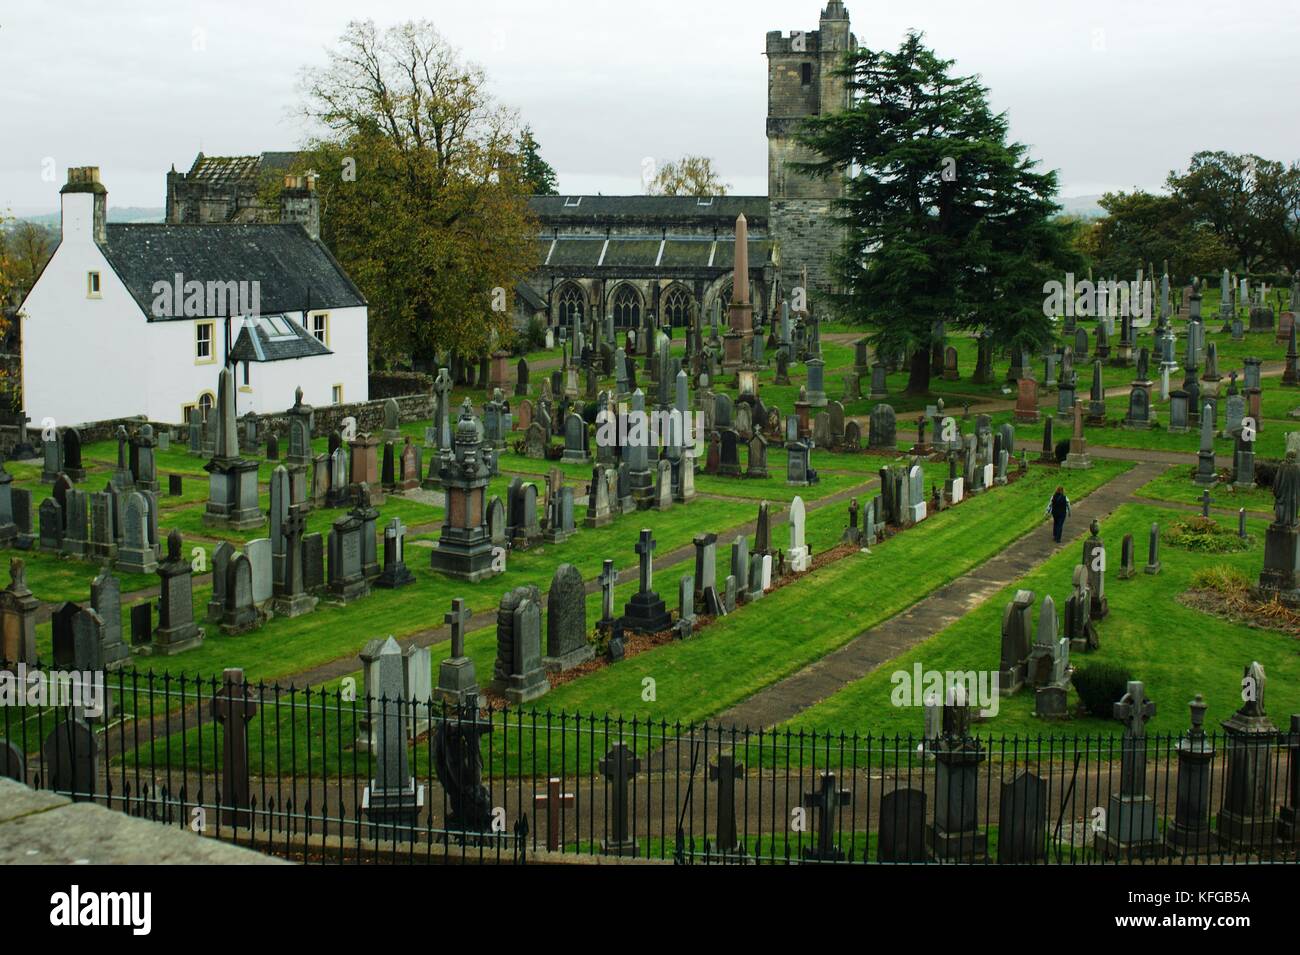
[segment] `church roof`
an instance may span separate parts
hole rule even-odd
[[[366,300],[322,242],[311,238],[301,224],[166,224],[108,223],[102,251],[150,321],[167,319],[153,315],[154,283],[162,281],[172,284],[178,273],[184,282],[197,281],[204,283],[258,282],[259,309],[263,314],[361,306],[366,305]],[[238,313],[237,308],[218,311]]]
[[[264,172],[288,170],[299,155],[296,151],[264,152],[259,155],[222,157],[197,155],[186,178],[218,182],[256,179]]]
[[[532,196],[529,201],[531,211],[540,219],[544,227],[549,223],[598,226],[641,222],[667,225],[675,222],[694,225],[714,225],[729,232],[733,228],[736,217],[743,212],[751,229],[766,227],[770,200],[765,196],[648,196],[642,195],[598,196]]]
[[[734,239],[728,235],[715,240],[707,237],[671,236],[663,240],[659,237],[612,237],[608,240],[598,236],[560,236],[555,240],[547,258],[543,250],[544,264],[547,268],[584,268],[588,269],[630,267],[654,268],[731,269],[734,263]],[[750,268],[760,268],[771,260],[774,243],[770,239],[756,238],[751,235],[748,242]]]

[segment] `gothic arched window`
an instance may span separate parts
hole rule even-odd
[[[584,315],[584,297],[580,288],[571,284],[566,286],[560,291],[557,320],[562,327],[571,327],[575,318],[581,323]]]
[[[619,327],[639,327],[641,323],[641,304],[640,297],[634,287],[624,284],[616,290],[612,304],[612,309],[615,325]]]
[[[661,310],[664,318],[669,325],[677,327],[685,327],[690,324],[692,299],[688,292],[680,286],[672,286],[662,300]]]

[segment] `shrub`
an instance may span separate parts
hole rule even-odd
[[[1113,704],[1119,701],[1127,691],[1127,684],[1130,678],[1128,670],[1118,665],[1102,663],[1095,663],[1075,671],[1072,678],[1073,685],[1085,710],[1091,715],[1106,719],[1112,718]]]
[[[1234,530],[1224,527],[1211,518],[1206,518],[1199,515],[1188,520],[1174,522],[1164,536],[1168,543],[1198,552],[1219,554],[1236,552],[1248,549],[1251,545],[1249,538],[1240,538]]]
[[[1058,463],[1064,462],[1069,453],[1070,443],[1068,438],[1057,443],[1054,450],[1055,457]]]
[[[1257,459],[1255,463],[1255,485],[1261,488],[1272,488],[1276,471],[1281,462],[1276,460],[1265,460]]]
[[[1244,572],[1236,568],[1220,565],[1197,570],[1193,575],[1191,585],[1193,589],[1210,590],[1227,595],[1243,595],[1250,589],[1251,582]]]
[[[545,325],[539,317],[533,316],[522,331],[516,334],[513,351],[516,355],[521,356],[533,351],[540,350],[545,347]]]

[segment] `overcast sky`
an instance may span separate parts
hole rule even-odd
[[[562,193],[640,193],[643,158],[670,159],[687,152],[710,154],[734,193],[766,194],[765,31],[816,28],[821,0],[621,0],[366,0],[186,2],[182,0],[2,2],[0,6],[0,119],[0,208],[23,214],[55,210],[68,165],[99,165],[113,205],[163,206],[165,172],[173,165],[186,171],[200,149],[211,155],[249,154],[300,145],[306,130],[295,117],[300,67],[321,62],[350,18],[371,17],[380,25],[427,16],[463,55],[486,68],[493,94],[533,127],[544,157],[557,169]],[[1219,0],[1093,0],[1069,4],[1020,0],[948,0],[868,3],[847,2],[860,45],[896,48],[906,30],[915,28],[962,72],[982,74],[996,108],[1009,110],[1012,131],[1047,167],[1059,169],[1065,197],[1135,187],[1156,188],[1197,149],[1225,149],[1289,161],[1300,158],[1300,129],[1296,106],[1300,19],[1295,0],[1254,0],[1247,5]]]

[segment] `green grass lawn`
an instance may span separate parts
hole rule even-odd
[[[689,640],[666,644],[558,687],[535,705],[540,712],[601,715],[596,720],[639,721],[641,725],[685,724],[710,718],[769,684],[791,674],[980,563],[1042,522],[1042,502],[1062,480],[1075,501],[1131,466],[1122,462],[1105,462],[1089,471],[1063,472],[1036,468],[1018,482],[972,498],[877,546],[870,555],[855,554],[819,570],[715,622]],[[546,733],[544,724],[534,733],[526,715],[523,734],[501,734],[488,757],[498,767],[549,758],[554,771],[559,761],[585,761],[604,752],[584,751],[566,732]],[[311,743],[305,724],[296,728],[286,724],[264,734],[305,762],[309,747],[335,771],[348,771],[352,755],[327,741]],[[497,647],[493,627],[466,635],[466,653],[474,659],[481,685],[490,680]],[[809,540],[834,543],[846,522],[839,507],[815,511],[809,518]],[[670,607],[675,606],[675,574],[657,575],[657,588]],[[726,574],[730,540],[718,541],[719,576]],[[617,609],[636,591],[634,581],[615,588]],[[588,595],[587,621],[598,619],[599,594]],[[186,752],[196,753],[198,730],[191,730],[185,743]],[[181,742],[175,738],[168,751],[172,759],[181,759]],[[926,574],[899,573],[899,567],[927,567]],[[835,612],[809,612],[810,601]],[[774,530],[774,545],[783,546],[785,534]],[[336,681],[323,688],[332,694],[339,685]],[[642,696],[653,685],[653,701]],[[285,709],[279,718],[292,722]]]
[[[1194,483],[1191,477],[1195,469],[1190,465],[1175,465],[1136,491],[1136,495],[1158,501],[1162,501],[1201,504],[1203,487]],[[1211,508],[1246,508],[1248,512],[1272,512],[1274,500],[1271,489],[1256,486],[1248,489],[1235,489],[1230,483],[1220,483],[1211,488]]]
[[[1147,732],[1179,733],[1188,726],[1187,702],[1200,692],[1209,705],[1206,728],[1215,728],[1239,706],[1241,670],[1254,659],[1264,664],[1269,677],[1267,704],[1274,721],[1284,727],[1287,715],[1300,709],[1300,660],[1295,639],[1281,633],[1235,624],[1181,605],[1175,598],[1190,586],[1193,573],[1202,568],[1226,564],[1256,578],[1262,561],[1262,536],[1266,521],[1251,520],[1247,527],[1257,542],[1252,549],[1232,555],[1205,555],[1162,543],[1162,571],[1153,577],[1142,573],[1148,529],[1153,521],[1165,526],[1187,514],[1145,505],[1124,505],[1103,525],[1103,538],[1111,557],[1105,586],[1111,612],[1099,625],[1100,649],[1090,654],[1071,654],[1071,664],[1081,669],[1097,662],[1126,666],[1132,678],[1142,680],[1158,707]],[[926,670],[995,670],[999,667],[1001,617],[1017,589],[1031,589],[1036,595],[1035,621],[1044,595],[1051,593],[1060,616],[1070,591],[1071,575],[1082,554],[1070,546],[940,633],[806,711],[782,728],[910,733],[920,735],[923,723],[920,708],[893,706],[894,672],[911,672],[917,662]],[[1069,736],[1116,732],[1114,721],[1091,717],[1048,723],[1034,718],[1032,693],[1025,690],[1000,702],[999,714],[977,725],[979,733]],[[1135,538],[1139,572],[1133,579],[1119,581],[1116,572],[1121,539],[1128,532]]]

